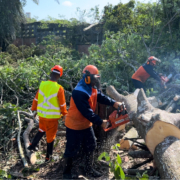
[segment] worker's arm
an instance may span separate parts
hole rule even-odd
[[[114,105],[116,101],[105,95],[100,91],[102,90],[98,90],[97,97],[97,102],[98,102],[102,104],[108,105],[109,106],[113,106]]]
[[[77,108],[84,117],[94,124],[98,125],[102,125],[103,121],[99,116],[94,113],[90,106],[88,101],[89,97],[88,94],[87,94],[84,92],[76,90],[75,89],[72,93],[72,97]]]
[[[111,98],[105,95],[100,91],[102,90],[98,90],[97,99],[97,100],[99,103],[107,105],[112,106],[117,109],[118,109],[118,106],[122,104],[121,102],[117,102]]]
[[[144,65],[143,66],[143,67],[148,74],[155,79],[161,82],[161,79],[158,74],[154,71],[153,66],[146,64]]]
[[[33,111],[37,111],[38,99],[38,97],[39,89],[36,94],[34,99],[33,100],[32,106],[31,109]]]
[[[58,95],[57,95],[59,102],[59,104],[61,112],[63,115],[64,116],[68,113],[66,107],[66,103],[64,91],[63,87],[61,86],[58,92]]]

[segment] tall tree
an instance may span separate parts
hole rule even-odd
[[[20,28],[20,24],[25,20],[23,11],[22,2],[19,0],[1,0],[0,3],[0,17],[1,21],[0,26],[0,47],[2,47],[2,50],[5,50],[6,46],[16,37],[16,33],[19,29]]]
[[[25,4],[27,0],[0,0],[0,17],[1,21],[0,26],[0,46],[4,52],[8,44],[14,40],[18,31],[20,30],[21,24],[25,22],[25,17],[23,11],[23,7]],[[33,0],[37,5],[39,2],[39,0]],[[59,3],[59,2],[60,1],[56,0],[55,1]]]

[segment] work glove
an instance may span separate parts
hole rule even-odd
[[[124,102],[115,102],[113,106],[114,108],[118,109],[120,106],[124,106],[125,109],[125,105]],[[123,108],[124,107],[122,107],[122,108]]]
[[[106,128],[107,126],[107,120],[103,120],[103,123],[101,125],[102,128]]]
[[[116,109],[123,110],[125,109],[125,105],[124,102],[118,102],[118,108]]]

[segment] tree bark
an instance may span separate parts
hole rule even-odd
[[[139,92],[137,97],[135,93],[127,96],[120,95],[114,88],[110,87],[107,90],[108,94],[112,97],[117,101],[124,101],[130,118],[134,123],[139,135],[144,139],[147,146],[149,150],[154,157],[155,162],[160,173],[161,178],[165,179],[167,178],[176,179],[180,179],[180,159],[179,161],[180,155],[180,126],[180,113],[169,113],[165,111],[155,108],[150,104],[142,88]]]
[[[20,113],[21,112],[17,111],[17,116],[18,120],[19,128],[17,139],[18,147],[20,155],[21,158],[24,166],[27,167],[28,167],[28,164],[25,158],[23,149],[21,145],[20,135],[21,133],[21,127],[22,129],[21,124]]]
[[[36,160],[36,156],[35,153],[33,153],[27,149],[30,143],[29,139],[29,135],[34,125],[34,121],[32,119],[26,118],[25,119],[28,123],[28,127],[26,129],[23,134],[23,138],[25,147],[26,153],[30,160],[31,164],[35,164]]]

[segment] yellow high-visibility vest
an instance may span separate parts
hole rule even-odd
[[[52,119],[59,118],[63,115],[61,115],[60,107],[58,101],[57,95],[60,87],[62,86],[57,83],[58,82],[46,81],[42,81],[39,88],[38,98],[38,102],[37,111],[39,116],[45,118]]]

